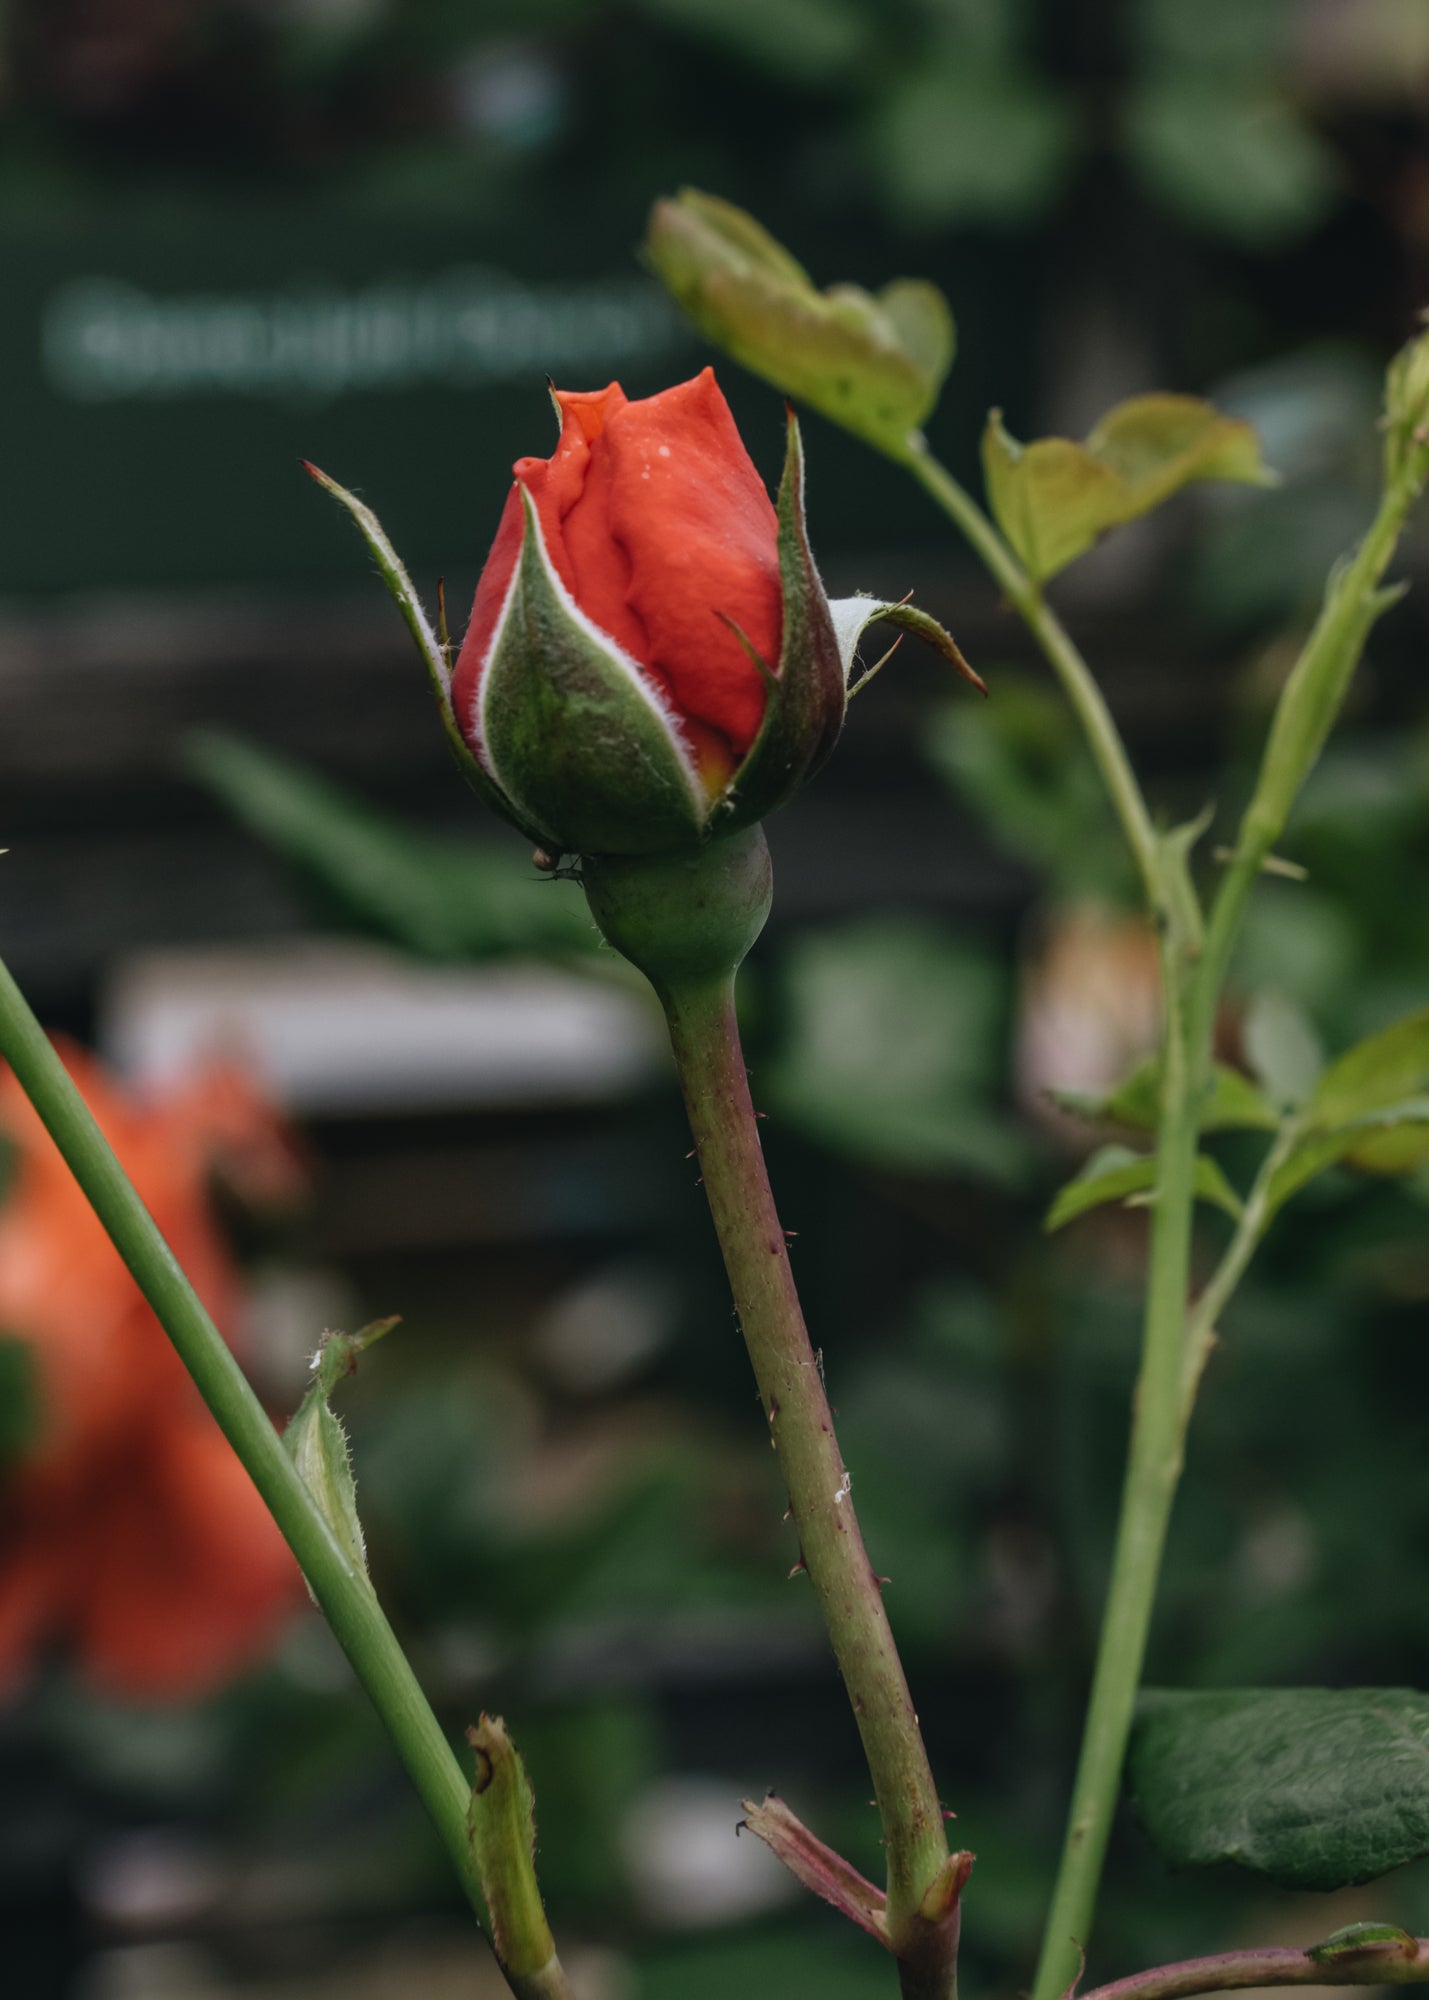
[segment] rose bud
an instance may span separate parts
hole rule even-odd
[[[710,368],[691,381],[634,402],[615,383],[598,392],[553,392],[562,429],[551,459],[521,458],[453,672],[374,516],[341,487],[314,473],[354,513],[426,657],[451,742],[469,778],[490,802],[548,854],[634,855],[696,850],[708,840],[753,824],[793,796],[827,757],[842,727],[850,670],[863,627],[879,616],[920,632],[974,681],[951,638],[922,612],[864,597],[828,601],[804,534],[801,439],[792,415],[777,507],[771,505]]]

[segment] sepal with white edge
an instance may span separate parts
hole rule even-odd
[[[519,825],[536,827],[544,846],[562,852],[625,854],[652,853],[699,844],[710,805],[679,722],[646,671],[580,610],[550,563],[534,502],[523,487],[524,525],[521,553],[480,680],[479,713],[471,719],[482,765]]]
[[[804,462],[799,425],[791,408],[788,412],[786,454],[776,505],[783,617],[777,672],[745,645],[766,678],[767,701],[759,733],[733,777],[711,825],[712,832],[734,831],[768,815],[795,795],[826,761],[841,732],[847,704],[846,677],[827,599],[807,539],[804,503]]]

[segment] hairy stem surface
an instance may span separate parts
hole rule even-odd
[[[909,1999],[932,2000],[955,1992],[954,1969],[935,1931],[919,1921],[920,1907],[948,1866],[943,1816],[905,1677],[884,1607],[881,1587],[864,1547],[823,1384],[820,1360],[810,1346],[763,1158],[735,1018],[732,976],[708,982],[687,984],[663,994],[675,1056],[713,1218],[775,1449],[787,1484],[803,1564],[817,1594],[860,1732],[883,1825],[887,1859],[887,1924]]]

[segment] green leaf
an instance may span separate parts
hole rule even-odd
[[[934,407],[956,347],[952,316],[940,291],[925,280],[898,279],[876,296],[848,283],[818,292],[802,268],[748,213],[716,197],[688,188],[654,205],[645,244],[645,258],[706,338],[775,386],[887,451],[900,455]]]
[[[1265,1218],[1267,1223],[1296,1191],[1333,1165],[1342,1164],[1373,1172],[1394,1174],[1411,1172],[1429,1157],[1429,1097],[1408,1099],[1363,1116],[1332,1132],[1312,1134],[1298,1143],[1272,1177],[1267,1192]]]
[[[1055,437],[1020,445],[1005,429],[1000,410],[991,411],[983,440],[983,461],[989,505],[1000,528],[1032,577],[1047,580],[1088,549],[1099,536],[1122,518],[1123,483],[1112,467],[1100,463],[1083,444]]]
[[[346,1434],[327,1401],[336,1382],[356,1369],[358,1355],[399,1322],[395,1317],[370,1323],[356,1334],[326,1332],[312,1363],[314,1380],[284,1432],[283,1444],[353,1568],[367,1576],[365,1544],[357,1511],[355,1489]]]
[[[465,960],[513,954],[592,960],[600,944],[580,896],[534,876],[522,858],[505,846],[424,836],[327,779],[233,734],[206,731],[187,740],[186,765],[248,827],[281,854],[362,926],[427,958]],[[600,964],[613,965],[612,954],[602,953]]]
[[[1111,1093],[1100,1098],[1071,1092],[1052,1092],[1053,1100],[1063,1108],[1094,1121],[1107,1121],[1153,1131],[1158,1121],[1160,1098],[1160,1063],[1155,1057],[1142,1064]],[[1204,1101],[1198,1127],[1203,1132],[1236,1129],[1275,1130],[1280,1122],[1276,1112],[1251,1080],[1225,1063],[1215,1064],[1210,1089]]]
[[[1429,1008],[1405,1017],[1359,1043],[1321,1072],[1301,1112],[1305,1133],[1272,1178],[1267,1194],[1266,1221],[1298,1190],[1333,1165],[1342,1164],[1364,1172],[1391,1175],[1411,1173],[1429,1161]]]
[[[1151,1195],[1156,1179],[1155,1154],[1137,1154],[1127,1147],[1113,1144],[1099,1149],[1085,1164],[1078,1175],[1058,1192],[1045,1218],[1044,1227],[1050,1234],[1082,1214],[1107,1203]],[[1196,1159],[1195,1190],[1197,1197],[1220,1208],[1237,1220],[1244,1206],[1216,1162],[1204,1154]]]
[[[1364,1882],[1429,1851],[1429,1695],[1407,1689],[1274,1689],[1213,1692],[1150,1691],[1142,1696],[1130,1752],[1130,1786],[1151,1838],[1174,1867],[1233,1861],[1288,1888],[1326,1891]]]
[[[1384,1113],[1429,1091],[1429,1011],[1428,1007],[1406,1017],[1360,1042],[1330,1065],[1320,1078],[1307,1109],[1315,1127],[1343,1127],[1374,1113]],[[1367,1139],[1350,1154],[1351,1163],[1366,1170],[1392,1173],[1409,1170],[1429,1159],[1429,1133],[1385,1131]],[[1416,1114],[1411,1114],[1417,1126],[1423,1122]]]
[[[999,410],[991,411],[983,440],[983,458],[989,504],[1002,531],[1034,578],[1043,582],[1060,571],[1106,531],[1149,512],[1188,484],[1211,480],[1260,485],[1274,482],[1264,465],[1256,432],[1244,420],[1228,417],[1198,398],[1157,392],[1125,401],[1106,414],[1083,443],[1055,436],[1020,445],[1005,429]]]

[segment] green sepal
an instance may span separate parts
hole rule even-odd
[[[861,674],[856,682],[851,679],[860,640],[869,623],[887,622],[926,641],[949,664],[982,693],[988,692],[984,681],[967,662],[952,635],[928,613],[906,601],[888,602],[860,593],[851,598],[831,600],[830,607],[850,699],[879,671],[889,654]]]
[[[501,792],[465,743],[453,710],[450,695],[450,666],[446,650],[433,629],[411,579],[374,512],[347,489],[310,462],[301,461],[309,476],[344,507],[356,524],[376,562],[380,574],[409,629],[424,664],[450,751],[465,779],[486,804],[517,826],[536,845],[547,844],[551,837],[524,817],[519,807]]]
[[[797,261],[746,212],[719,198],[688,188],[654,205],[645,244],[645,258],[704,336],[754,373],[885,451],[902,456],[935,405],[955,352],[954,320],[941,291],[925,280],[898,279],[874,296],[848,283],[819,292]]]
[[[804,503],[804,464],[799,424],[791,408],[787,418],[786,456],[777,499],[778,550],[783,606],[781,648],[777,674],[766,673],[767,702],[760,730],[716,812],[711,828],[717,835],[749,825],[789,801],[826,761],[839,737],[847,707],[844,666],[829,606],[807,539]]]
[[[692,763],[679,738],[678,727],[648,676],[578,612],[550,565],[534,502],[522,486],[525,524],[516,579],[483,676],[480,727],[486,756],[500,790],[552,851],[635,855],[698,845],[709,813]]]
[[[350,1564],[365,1578],[367,1574],[365,1543],[358,1515],[347,1435],[327,1400],[338,1381],[355,1370],[358,1355],[398,1323],[396,1316],[373,1322],[352,1335],[339,1332],[326,1333],[311,1363],[314,1379],[283,1435],[284,1446]]]
[[[556,1952],[538,1888],[534,1864],[536,1834],[533,1792],[522,1760],[500,1717],[482,1715],[478,1726],[468,1729],[467,1736],[476,1758],[468,1822],[473,1855],[492,1926],[492,1941],[498,1958],[517,1993],[543,1992],[540,1975],[555,1964]]]

